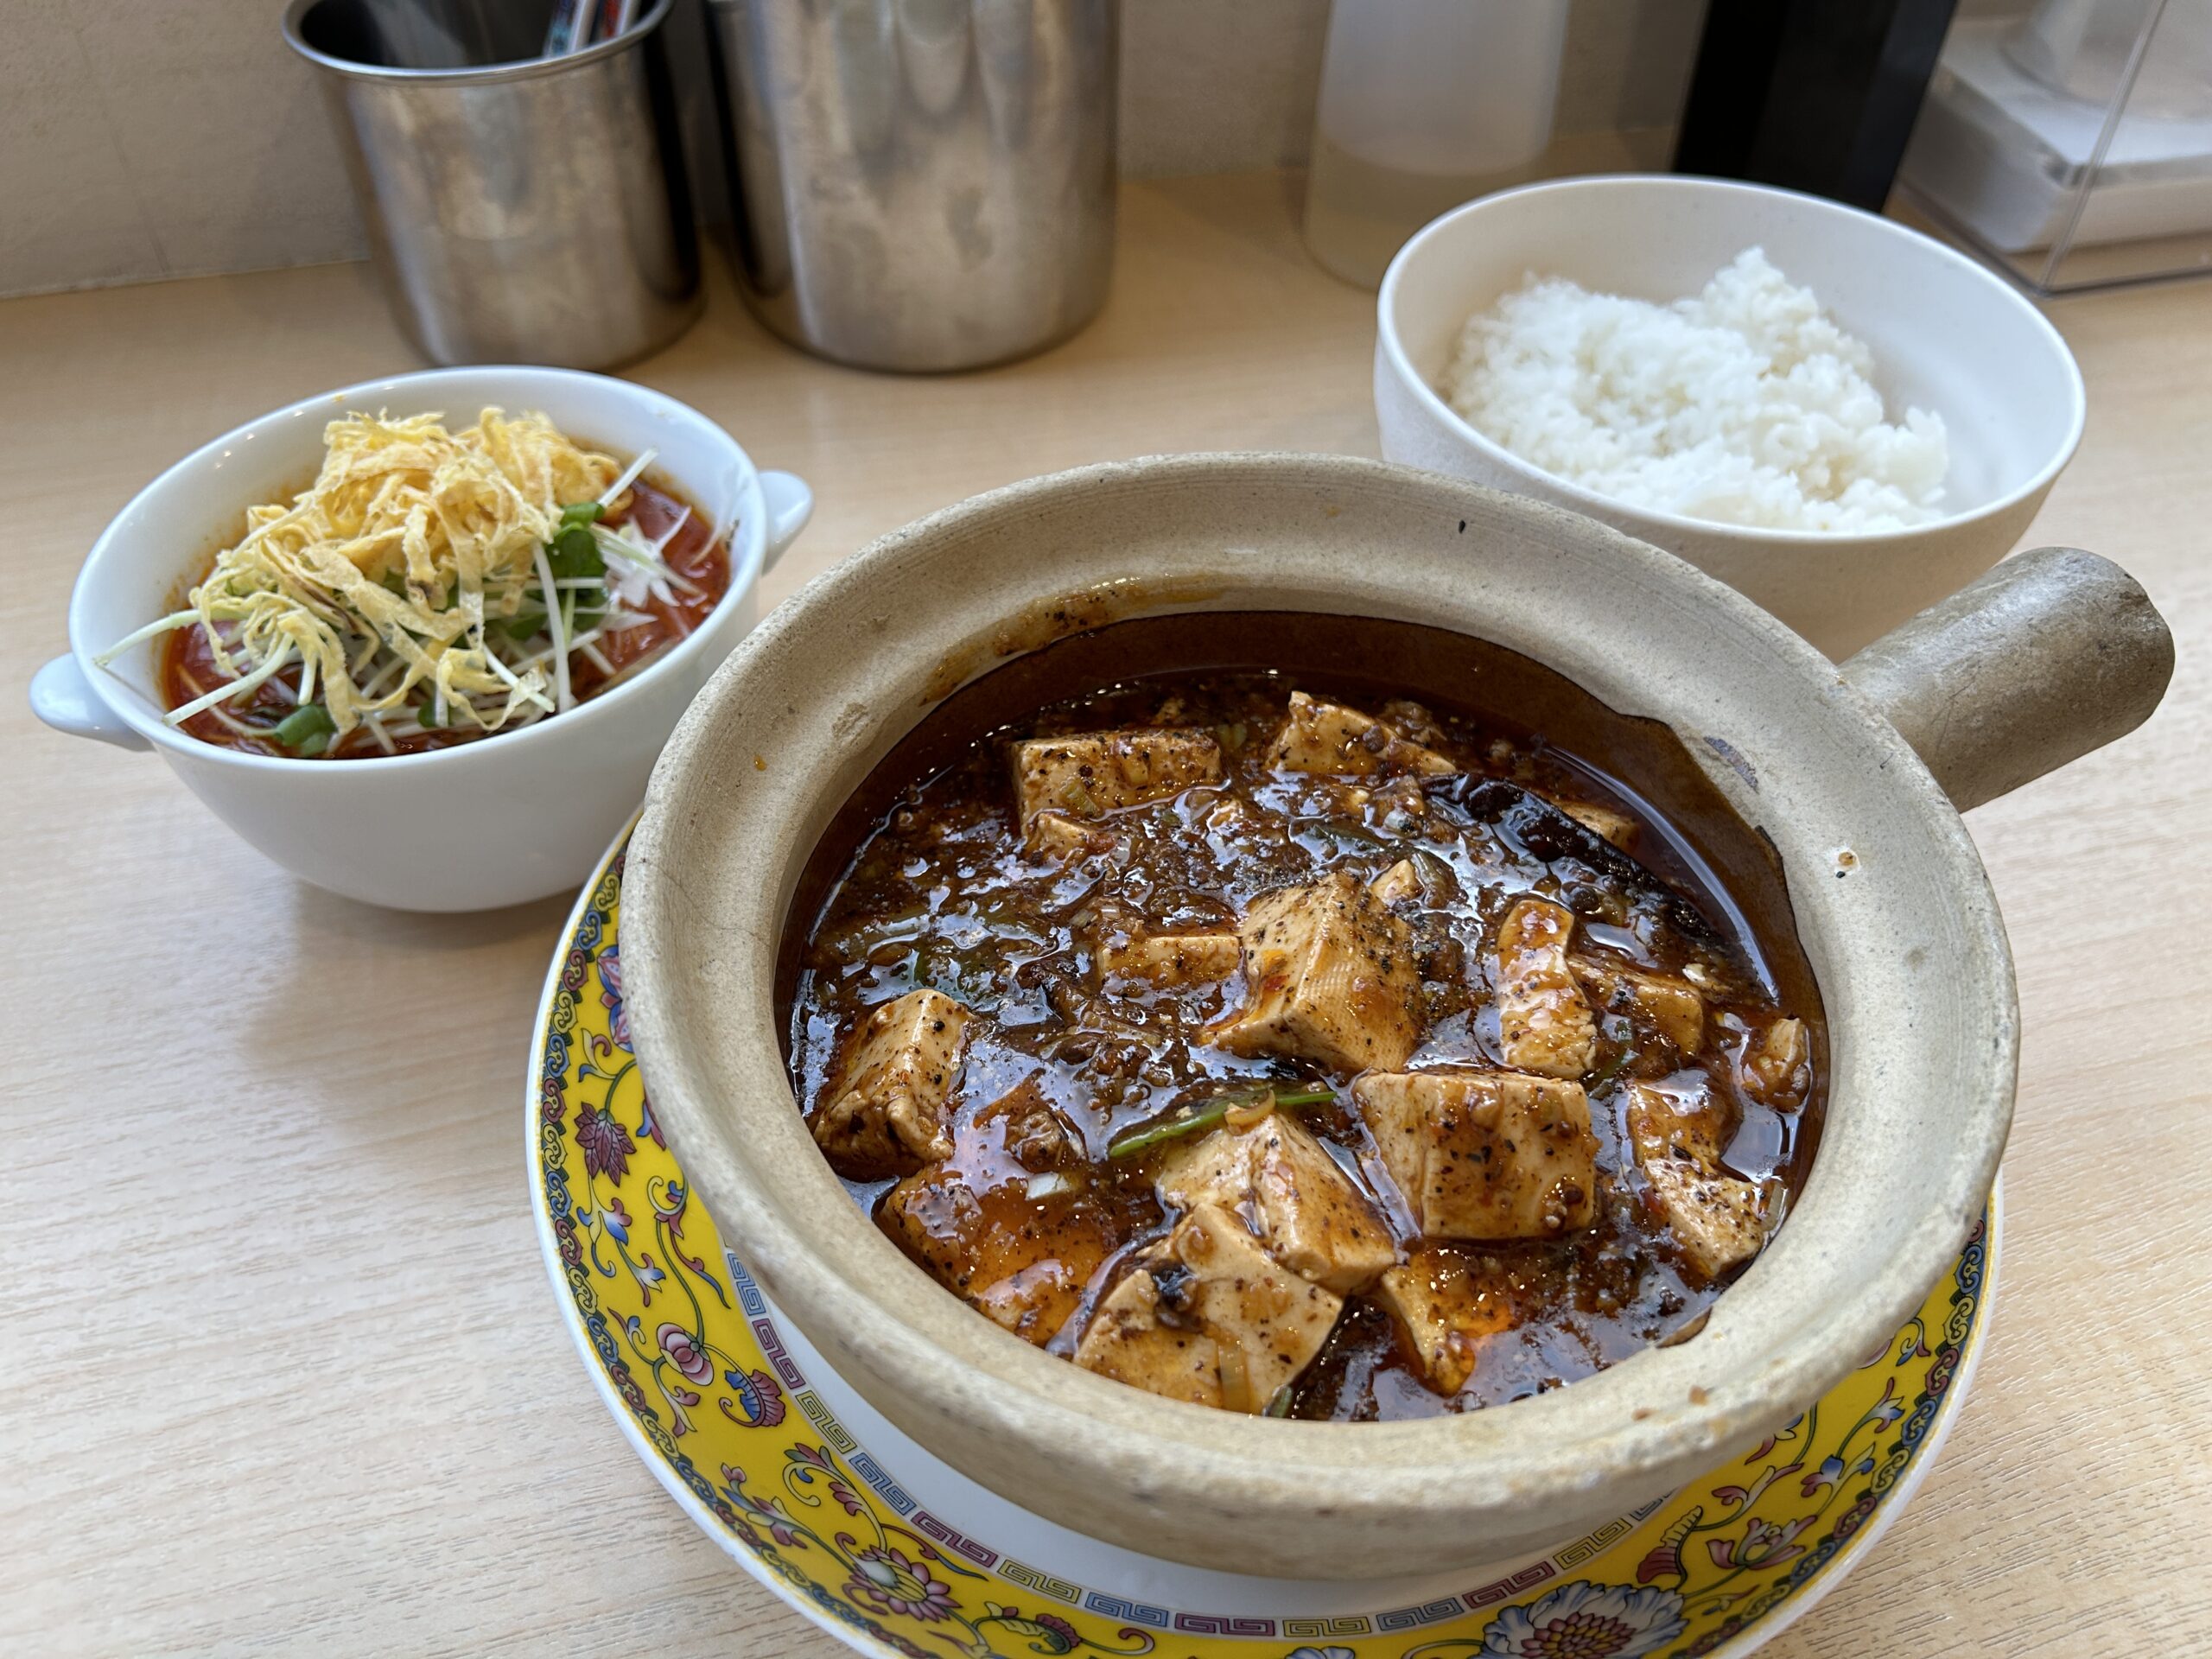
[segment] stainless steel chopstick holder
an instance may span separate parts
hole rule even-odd
[[[398,9],[389,0],[293,0],[283,18],[287,41],[321,72],[389,299],[403,328],[424,355],[441,364],[513,361],[590,369],[613,367],[667,345],[696,316],[701,301],[697,245],[661,26],[674,0],[658,0],[621,36],[559,58],[536,58],[548,9],[529,4],[490,9],[467,0],[425,0]],[[428,37],[453,49],[434,54],[465,67],[405,67],[393,61]],[[470,54],[510,54],[518,60],[464,66]]]
[[[1104,302],[1113,250],[1117,40],[1114,0],[710,0],[711,35],[716,44],[739,276],[749,304],[772,330],[810,351],[859,367],[937,372],[979,366],[1036,352],[1082,327]]]

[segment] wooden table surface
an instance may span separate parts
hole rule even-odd
[[[321,389],[414,365],[360,267],[332,267],[0,303],[0,821],[11,899],[0,967],[9,1222],[0,1231],[0,1649],[28,1654],[286,1651],[827,1655],[838,1649],[696,1532],[626,1446],[583,1373],[544,1276],[526,1198],[520,1100],[531,1019],[567,899],[471,918],[385,914],[301,887],[231,837],[156,759],[48,733],[26,710],[30,673],[64,646],[63,608],[81,556],[111,514],[161,467],[230,426]],[[2030,538],[2104,551],[2144,580],[2181,640],[2180,670],[2161,714],[2129,740],[1972,815],[2017,950],[2025,1031],[2000,1294],[1979,1382],[1926,1487],[1853,1577],[1768,1650],[1778,1656],[2212,1653],[2212,867],[2201,861],[2212,824],[2212,287],[2201,283],[2070,299],[2052,307],[2088,378],[2088,436]],[[1375,453],[1369,384],[1372,299],[1327,278],[1300,252],[1285,181],[1268,176],[1129,187],[1112,303],[1096,325],[1041,359],[965,378],[882,379],[814,363],[766,338],[716,272],[705,321],[635,375],[721,419],[760,460],[810,480],[820,510],[765,591],[767,603],[882,531],[980,489],[1073,464],[1151,452],[1248,447]]]

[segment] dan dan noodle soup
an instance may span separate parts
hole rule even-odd
[[[103,664],[151,637],[157,642],[157,686],[170,723],[203,741],[254,753],[290,758],[369,759],[442,747],[525,727],[571,709],[643,671],[700,625],[728,592],[730,565],[726,536],[679,497],[645,480],[651,451],[629,462],[582,446],[539,414],[512,418],[486,408],[474,426],[451,433],[435,414],[395,420],[358,413],[329,423],[320,474],[294,499],[249,506],[241,538],[217,553],[178,609],[102,653]]]

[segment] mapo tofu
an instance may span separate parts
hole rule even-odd
[[[1012,1333],[1100,1375],[1187,1403],[1301,1417],[1361,1421],[1476,1408],[1561,1386],[1687,1327],[1758,1252],[1779,1217],[1799,1121],[1815,1090],[1813,1027],[1775,1001],[1765,970],[1638,804],[1541,741],[1451,710],[1255,672],[1147,679],[1040,711],[918,781],[866,830],[804,938],[789,1044],[796,1090],[825,1156],[917,1268]]]

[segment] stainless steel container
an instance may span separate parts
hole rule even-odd
[[[1039,351],[1080,328],[1104,302],[1113,252],[1117,32],[1114,0],[709,0],[722,82],[737,263],[747,301],[772,329],[810,351],[858,367],[938,372],[980,366]]]
[[[697,244],[661,28],[674,0],[660,0],[623,36],[559,59],[534,59],[550,7],[542,3],[487,8],[478,0],[292,0],[283,22],[287,41],[321,71],[388,296],[403,329],[436,363],[522,362],[588,369],[612,368],[667,345],[696,317],[701,301]],[[402,67],[418,53],[437,62],[478,67]]]

